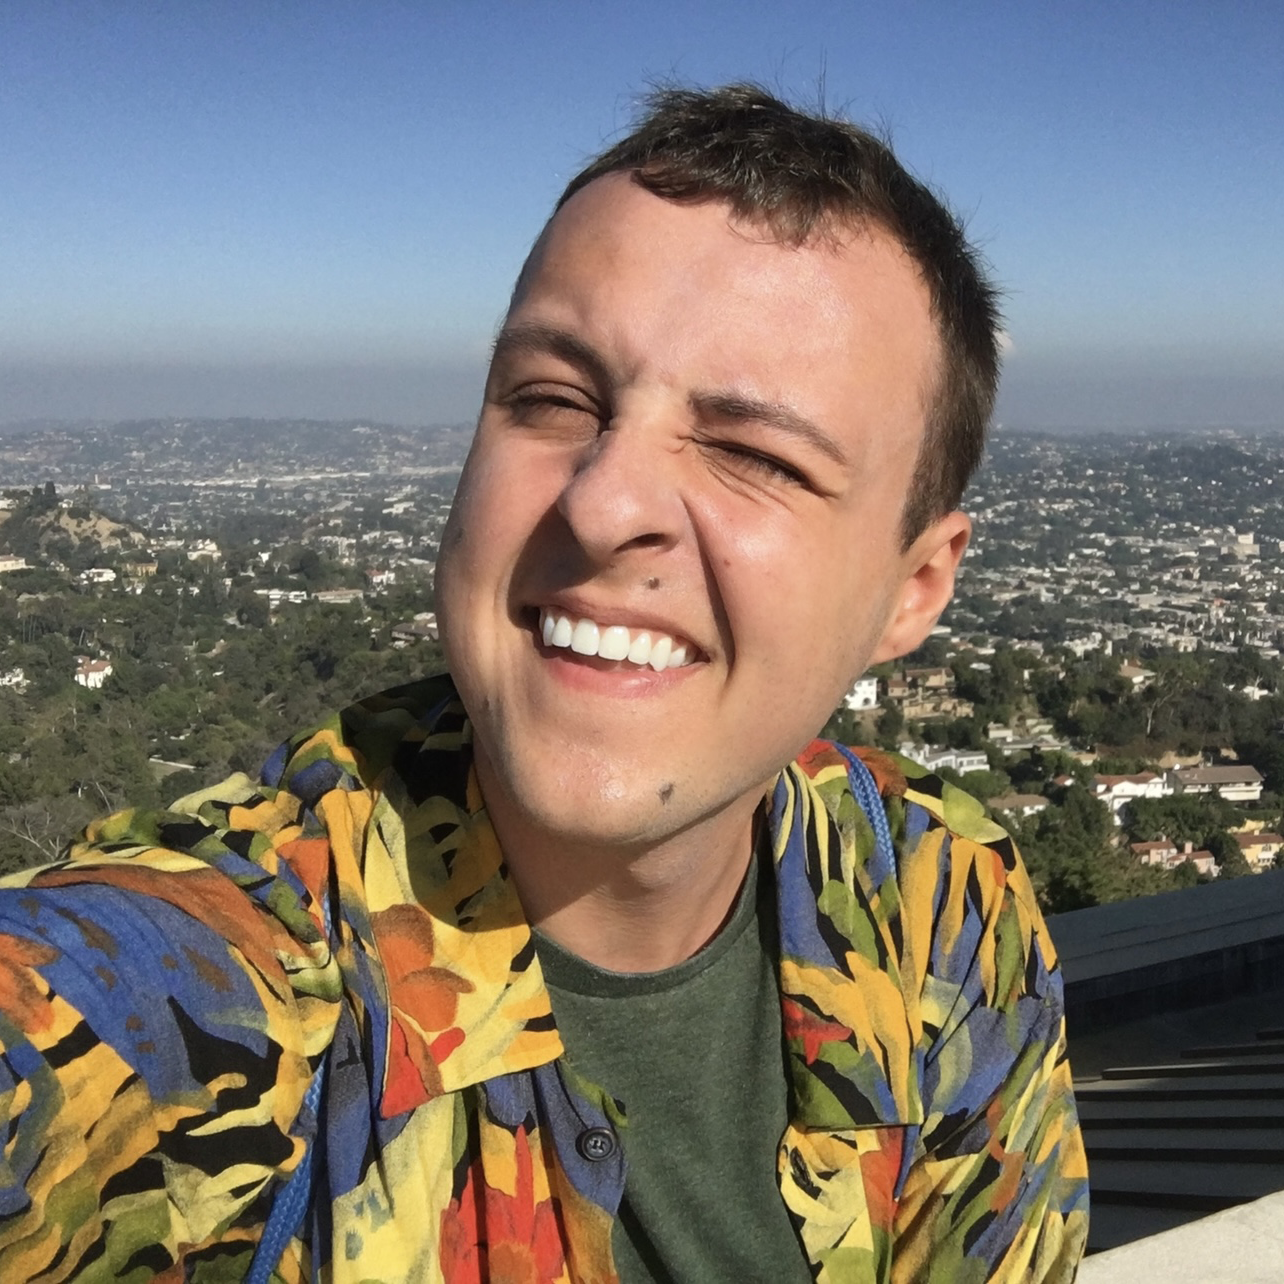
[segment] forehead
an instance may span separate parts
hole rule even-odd
[[[763,225],[736,219],[722,201],[680,204],[654,196],[620,173],[595,180],[570,199],[545,228],[522,272],[508,318],[510,324],[534,321],[568,331],[592,344],[615,370],[674,382],[713,382],[799,404],[796,409],[825,418],[847,414],[856,421],[878,418],[885,428],[920,435],[936,379],[940,346],[929,294],[917,266],[891,234],[866,224],[829,230],[799,245],[780,242]]]

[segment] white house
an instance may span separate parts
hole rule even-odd
[[[90,660],[84,657],[78,657],[78,665],[73,678],[78,684],[91,689],[101,688],[113,671],[113,666],[109,660]]]
[[[1153,772],[1144,772],[1131,775],[1096,775],[1093,779],[1093,794],[1110,807],[1113,818],[1118,825],[1122,808],[1130,802],[1139,798],[1159,798],[1170,796],[1174,791],[1170,780],[1166,777]]]
[[[1120,677],[1129,682],[1134,690],[1140,690],[1150,685],[1155,676],[1153,672],[1131,663],[1125,662],[1120,666],[1119,673]]]
[[[920,746],[905,741],[898,749],[904,756],[933,771],[948,768],[961,774],[988,770],[988,757],[983,751]]]
[[[864,676],[857,679],[850,690],[844,698],[844,705],[848,710],[857,711],[876,707],[878,703],[878,681],[876,677]]]

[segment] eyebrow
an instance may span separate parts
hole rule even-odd
[[[815,423],[781,403],[767,401],[737,394],[717,393],[693,394],[691,401],[693,409],[706,416],[742,422],[756,422],[801,440],[842,467],[847,467],[851,460],[835,440]]]
[[[689,402],[695,413],[708,417],[739,422],[759,423],[802,441],[842,467],[851,465],[848,456],[833,438],[812,421],[784,404],[733,393],[694,393]],[[541,322],[524,322],[501,330],[493,344],[491,358],[493,364],[517,355],[553,355],[579,368],[604,384],[610,384],[613,379],[608,363],[595,348],[571,332]]]
[[[491,356],[492,364],[517,355],[553,355],[581,369],[600,382],[608,384],[612,381],[608,363],[592,346],[570,332],[539,322],[527,322],[502,329],[493,344]]]

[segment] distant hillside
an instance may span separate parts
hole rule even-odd
[[[0,511],[0,551],[25,557],[35,564],[52,556],[66,560],[69,555],[100,550],[105,552],[144,548],[149,540],[146,533],[138,528],[118,521],[86,505],[74,503],[64,508],[55,495],[42,491],[21,497],[12,508]]]

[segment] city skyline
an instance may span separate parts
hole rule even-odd
[[[633,13],[573,1],[543,8],[510,3],[405,5],[382,1],[366,5],[200,5],[169,11],[136,3],[13,7],[0,14],[0,113],[8,141],[0,171],[0,419],[252,415],[452,422],[473,417],[488,345],[518,266],[559,190],[586,158],[625,129],[648,82],[755,79],[806,105],[818,98],[887,133],[904,160],[963,215],[1004,290],[1009,352],[998,417],[1019,426],[1279,425],[1284,419],[1284,258],[1275,229],[1284,197],[1283,132],[1284,14],[1266,5],[1084,4],[1053,11],[1000,2],[965,12],[933,2],[889,14],[869,4],[661,3]]]

